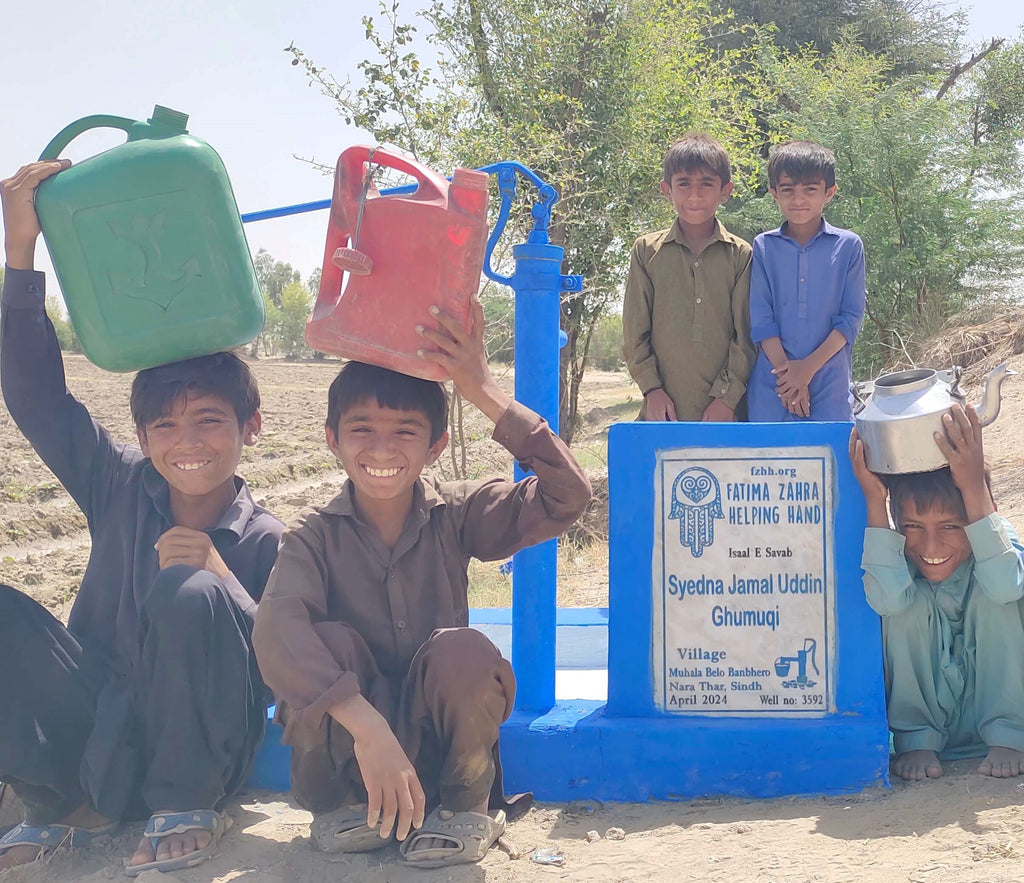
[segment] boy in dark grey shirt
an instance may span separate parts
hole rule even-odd
[[[232,355],[221,353],[142,371],[133,382],[131,406],[140,446],[117,444],[67,390],[55,331],[44,311],[44,275],[32,269],[39,228],[32,200],[37,183],[66,166],[65,162],[33,163],[1,183],[7,267],[0,311],[0,378],[7,407],[23,433],[87,517],[92,540],[91,555],[66,629],[34,600],[12,588],[0,585],[0,668],[7,683],[4,726],[0,730],[0,779],[12,785],[27,807],[26,821],[0,839],[0,869],[32,860],[63,843],[82,843],[121,820],[151,817],[143,839],[129,863],[128,874],[190,866],[208,857],[231,819],[216,810],[221,800],[243,784],[264,727],[264,689],[249,640],[257,603],[276,556],[282,524],[254,502],[243,480],[235,475],[243,445],[254,444],[260,431],[259,392],[245,364]]]

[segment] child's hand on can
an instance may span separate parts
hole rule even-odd
[[[995,512],[995,508],[986,480],[981,423],[973,406],[954,404],[942,418],[944,433],[934,432],[934,440],[949,462],[950,473],[963,498],[970,523]]]

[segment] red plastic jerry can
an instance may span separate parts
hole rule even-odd
[[[454,315],[468,328],[471,298],[478,292],[488,230],[487,218],[488,174],[463,168],[455,171],[450,183],[432,170],[389,150],[359,145],[345,150],[338,160],[319,292],[304,333],[309,346],[319,351],[377,365],[425,379],[447,380],[446,371],[418,357],[416,351],[430,345],[415,331],[416,325],[436,325],[427,311],[434,304]],[[368,173],[375,166],[391,168],[415,177],[418,186],[410,193],[380,194]]]

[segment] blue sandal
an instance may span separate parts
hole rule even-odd
[[[146,871],[155,869],[162,872],[190,868],[212,857],[221,836],[233,824],[230,815],[212,810],[196,810],[183,812],[154,814],[148,821],[143,835],[149,838],[155,854],[161,839],[171,836],[183,834],[189,831],[205,831],[211,834],[211,842],[205,847],[179,857],[153,861],[134,866],[125,863],[126,875],[134,877]]]
[[[85,846],[96,837],[112,833],[120,826],[116,821],[97,828],[90,829],[61,824],[54,824],[43,826],[35,826],[22,822],[6,833],[0,840],[0,854],[13,847],[24,845],[39,847],[40,856],[55,852],[63,846],[74,847]]]

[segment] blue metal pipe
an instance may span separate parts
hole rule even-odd
[[[513,247],[516,270],[511,281],[515,294],[515,398],[544,417],[553,431],[558,432],[559,402],[559,351],[557,341],[560,313],[560,284],[563,249],[554,245],[526,243]],[[517,709],[540,713],[548,711],[555,703],[557,582],[557,541],[553,540],[522,550],[513,558],[512,661],[517,680]],[[515,478],[524,476],[517,464]]]
[[[512,287],[515,294],[515,398],[545,418],[554,432],[558,432],[559,404],[560,292],[582,289],[582,277],[561,275],[564,250],[550,243],[547,232],[557,193],[530,170],[517,163],[498,163],[484,170],[497,175],[501,203],[497,223],[488,240],[483,270],[489,278]],[[543,714],[555,704],[557,582],[557,541],[553,540],[518,552],[513,559],[512,662],[517,681],[516,709]],[[526,243],[513,246],[514,275],[502,276],[490,265],[493,251],[504,230],[515,194],[517,173],[526,177],[538,188],[540,201],[533,206],[534,227]],[[524,477],[517,464],[515,474],[517,479]]]
[[[242,222],[246,223],[282,217],[318,210],[329,209],[332,201],[329,199],[252,212],[240,215]]]

